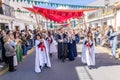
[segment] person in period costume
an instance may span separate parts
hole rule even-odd
[[[23,52],[21,46],[21,40],[19,38],[19,33],[17,33],[15,34],[15,38],[16,50],[16,54],[18,63],[21,62],[22,62],[23,57],[22,56]]]
[[[78,43],[80,42],[80,38],[78,34],[79,33],[75,34],[75,38],[77,44]]]
[[[77,57],[77,50],[75,37],[75,31],[73,30],[72,34],[73,46],[74,56]]]
[[[68,34],[68,57],[70,61],[73,61],[74,59],[75,54],[74,56],[75,53],[74,52],[74,47],[72,35],[69,33]]]
[[[10,45],[15,49],[16,49],[16,45],[14,39],[14,37],[11,33],[10,38]],[[16,53],[15,51],[15,56],[13,57],[14,65],[15,66],[17,66],[18,65]]]
[[[35,71],[36,73],[40,73],[42,68],[45,66],[50,67],[51,67],[51,64],[48,52],[48,48],[46,42],[43,38],[41,40],[39,35],[36,36],[37,38],[35,42],[36,53],[35,60]]]
[[[11,72],[16,71],[16,69],[14,67],[14,63],[13,59],[15,58],[13,58],[15,55],[15,49],[10,45],[9,40],[10,40],[9,36],[6,36],[3,38],[5,43],[4,46],[6,51],[5,54],[8,60],[9,70]]]
[[[86,38],[84,40],[82,50],[82,54],[81,58],[82,62],[86,64],[87,62],[87,64],[89,68],[89,69],[93,68],[94,65],[95,67],[95,56],[94,47],[95,45],[93,40],[92,33],[91,32],[87,32]]]
[[[56,42],[52,34],[51,36],[52,40],[52,42],[50,46],[50,53],[53,53],[51,54],[56,53],[57,53],[57,48],[56,44],[55,46]]]
[[[65,60],[68,56],[68,52],[67,39],[67,35],[62,31],[64,30],[60,29],[60,34],[58,34],[58,39],[57,37],[58,43],[58,59],[62,59],[63,63]]]
[[[49,32],[48,31],[48,35],[46,39],[49,51],[50,56],[52,56],[53,53],[57,53],[57,49],[54,43],[55,41],[52,34]]]

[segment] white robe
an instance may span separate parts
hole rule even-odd
[[[84,40],[84,42],[83,42],[83,47],[82,47],[82,56],[81,56],[81,59],[83,63],[87,63],[88,66],[94,66],[95,64],[94,42],[90,41],[90,44],[92,44],[93,43],[93,46],[90,48],[90,51],[89,50],[88,47],[84,44],[87,39]],[[90,52],[90,53],[89,53]]]
[[[85,45],[84,45],[86,38],[83,42],[82,50],[81,59],[82,63],[87,63],[86,60],[86,54],[85,54],[87,46]]]
[[[41,73],[40,65],[42,69],[42,66],[43,68],[46,63],[48,67],[51,67],[50,59],[48,54],[48,50],[45,39],[44,42],[45,48],[42,52],[40,49],[39,47],[38,49],[38,44],[41,42],[38,40],[36,40],[35,43],[36,54],[35,59],[35,72],[39,73],[40,71]]]
[[[54,40],[53,36],[51,36],[52,42],[50,45],[47,40],[47,44],[49,52],[50,53],[57,53],[57,46],[55,45],[56,41]]]

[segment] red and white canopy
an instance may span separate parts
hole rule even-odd
[[[65,10],[59,9],[61,10],[56,9],[52,9],[42,8],[34,6],[32,7],[34,8],[23,7],[26,9],[34,13],[35,14],[39,14],[43,16],[44,18],[49,19],[55,22],[62,23],[60,22],[64,22],[72,18],[74,19],[75,18],[79,18],[83,16],[84,15],[83,12],[87,11],[96,10],[94,9],[87,9],[73,10],[68,10],[70,9]]]

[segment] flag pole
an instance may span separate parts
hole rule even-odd
[[[37,28],[41,29],[40,28],[39,23],[37,17],[38,16],[34,13],[37,25]]]
[[[37,14],[35,13],[38,11],[35,11],[34,14],[37,25],[37,28],[41,30],[40,25],[39,27],[39,22],[37,18]],[[35,5],[32,4],[33,9],[34,7],[33,6]]]
[[[87,29],[86,20],[85,19],[85,15],[83,15],[83,21],[86,31]]]

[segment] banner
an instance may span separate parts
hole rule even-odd
[[[8,0],[11,1],[15,2],[13,1],[20,2],[27,2],[29,4],[38,5],[42,5],[40,4],[49,6],[54,7],[52,6],[58,7],[62,6],[62,7],[75,8],[75,9],[82,8],[88,8],[86,9],[93,8],[104,8],[104,6],[84,6],[78,5],[64,4],[57,3],[47,2],[41,1],[27,0]]]
[[[81,18],[79,17],[83,16],[83,12],[86,11],[92,10],[90,9],[86,9],[80,10],[82,9],[78,10],[72,10],[66,9],[68,10],[62,10],[50,9],[44,8],[33,6],[33,8],[29,8],[25,7],[24,8],[36,14],[40,14],[42,16],[47,19],[49,19],[55,22],[61,23],[62,21],[62,23],[72,18]]]

